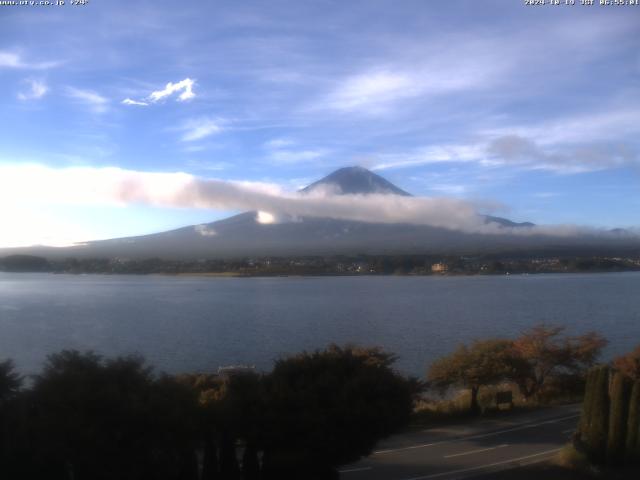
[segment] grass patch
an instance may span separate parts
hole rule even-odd
[[[568,390],[551,384],[535,399],[531,398],[527,400],[519,393],[515,385],[508,383],[483,387],[480,391],[478,399],[482,416],[500,415],[538,409],[551,406],[578,403],[583,401],[583,391]],[[470,391],[465,389],[451,392],[440,395],[436,392],[427,392],[416,405],[412,418],[412,425],[419,427],[448,423],[454,423],[475,418],[470,411]],[[496,392],[511,390],[513,394],[513,409],[503,404],[499,409],[496,403]]]
[[[563,468],[575,470],[587,473],[597,473],[589,461],[585,453],[577,450],[572,444],[567,444],[562,449],[554,459],[553,463]]]

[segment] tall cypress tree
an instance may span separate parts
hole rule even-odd
[[[588,454],[592,460],[597,463],[604,463],[606,459],[609,410],[609,368],[606,366],[597,367],[597,374],[595,379],[592,383],[591,400],[592,403],[587,436],[584,440]]]
[[[606,459],[608,464],[615,465],[622,463],[625,456],[626,433],[628,414],[630,388],[631,382],[629,378],[621,372],[616,372],[613,376],[611,391],[609,423],[607,445],[607,454]]]
[[[596,381],[598,374],[598,368],[592,368],[587,372],[585,386],[585,392],[581,416],[578,431],[582,440],[586,439],[589,435],[590,426],[593,409],[593,400],[594,382]]]
[[[635,381],[632,388],[630,396],[627,426],[626,445],[625,449],[626,455],[626,460],[629,462],[636,462],[640,461],[640,381]]]

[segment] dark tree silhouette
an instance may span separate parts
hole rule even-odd
[[[414,395],[418,392],[418,382],[399,376],[391,367],[395,360],[394,356],[379,349],[363,349],[350,346],[344,347],[332,346],[325,350],[301,354],[279,360],[271,374],[266,377],[267,411],[264,442],[263,479],[337,478],[336,466],[355,461],[371,452],[377,441],[407,424],[412,408]]]
[[[21,381],[10,362],[0,363],[1,413],[6,422],[0,422],[0,478],[64,480],[197,480],[318,479],[337,478],[336,467],[369,454],[378,440],[392,433],[407,423],[419,385],[417,381],[400,376],[391,368],[396,357],[378,349],[332,346],[326,350],[302,354],[280,360],[271,374],[265,376],[243,371],[224,375],[185,375],[178,377],[156,375],[142,359],[134,356],[105,359],[91,352],[64,351],[48,357],[40,375],[35,377],[30,388],[20,390]]]
[[[12,360],[8,359],[0,363],[0,406],[18,393],[23,382],[23,378],[16,372],[14,364]]]
[[[154,378],[150,370],[139,357],[128,357],[107,361],[92,353],[64,351],[49,357],[41,375],[36,378],[33,391],[36,450],[42,462],[34,467],[48,470],[46,478],[99,479],[194,479],[196,470],[194,446],[192,440],[193,421],[196,404],[195,397],[191,391],[168,377]]]
[[[12,443],[17,443],[22,432],[19,432],[15,424],[18,412],[14,401],[18,395],[24,379],[16,372],[12,360],[6,360],[0,363],[0,466],[5,465],[17,452],[12,450]],[[2,470],[0,467],[0,478],[2,475]]]

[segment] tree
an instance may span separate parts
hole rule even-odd
[[[610,390],[610,409],[608,430],[607,453],[607,463],[611,465],[616,465],[621,463],[625,457],[625,453],[630,396],[632,384],[630,379],[625,375],[620,372],[613,373],[613,378]]]
[[[586,395],[589,400],[589,407],[585,406],[580,423],[580,439],[587,453],[592,460],[598,463],[605,463],[608,439],[610,405],[609,394],[609,368],[606,366],[601,366],[593,370],[595,373],[589,375],[589,381],[585,388],[590,392]]]
[[[36,378],[31,394],[33,405],[34,457],[40,460],[30,465],[34,477],[57,479],[68,478],[97,480],[151,478],[162,480],[196,478],[195,447],[193,443],[193,424],[196,399],[192,391],[167,376],[156,377],[140,357],[124,357],[108,360],[89,352],[65,351],[49,356],[42,373]]]
[[[376,348],[339,347],[334,345],[325,350],[300,354],[277,361],[272,373],[265,378],[267,401],[263,465],[263,479],[337,478],[336,466],[355,461],[370,453],[378,440],[391,434],[407,424],[412,410],[414,397],[419,387],[417,381],[400,376],[391,367],[395,360],[394,356]]]
[[[640,380],[640,345],[630,352],[614,359],[613,364],[614,368],[633,380]]]
[[[590,332],[581,336],[569,337],[561,337],[565,327],[541,324],[535,326],[515,340],[508,359],[511,369],[510,378],[518,387],[523,396],[527,399],[537,395],[543,387],[550,376],[568,372],[577,375],[584,375],[587,369],[593,366],[602,349],[608,343],[598,332]]]
[[[5,402],[17,394],[22,384],[23,379],[15,370],[14,362],[9,359],[0,363],[0,407]]]
[[[585,382],[585,393],[583,398],[582,409],[578,430],[580,437],[586,438],[589,431],[591,419],[594,412],[595,390],[594,385],[597,380],[599,372],[598,368],[592,368],[587,372]]]
[[[640,460],[640,381],[636,380],[633,384],[630,396],[628,417],[627,424],[627,433],[625,451],[627,460],[633,462]]]
[[[427,376],[430,384],[442,390],[453,386],[457,386],[470,389],[471,394],[470,409],[472,413],[479,413],[478,395],[480,388],[503,380],[509,373],[509,366],[507,362],[512,344],[509,340],[493,339],[489,340],[476,341],[469,346],[461,345],[451,354],[437,360],[431,365]]]
[[[233,480],[239,478],[241,473],[236,456],[236,444],[239,439],[244,445],[242,465],[242,479],[251,480],[259,477],[258,448],[261,444],[262,432],[262,422],[264,415],[264,396],[262,376],[252,372],[243,371],[224,375],[206,374],[178,376],[179,381],[197,391],[200,406],[199,433],[204,450],[202,478],[208,480],[214,479]]]
[[[5,475],[9,473],[5,467],[10,457],[15,457],[14,452],[10,450],[11,446],[19,443],[18,438],[22,432],[18,432],[13,428],[18,416],[16,414],[15,401],[22,385],[22,377],[16,372],[12,360],[6,360],[0,363],[0,476]]]

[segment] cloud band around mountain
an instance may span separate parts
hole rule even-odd
[[[162,207],[215,209],[220,210],[255,210],[269,213],[273,220],[280,218],[317,217],[387,224],[401,223],[433,226],[467,232],[492,234],[499,233],[561,235],[574,235],[587,230],[576,227],[550,227],[506,228],[493,223],[485,224],[485,218],[477,213],[481,205],[465,200],[435,197],[408,197],[385,194],[355,195],[333,195],[321,190],[307,194],[283,191],[278,185],[249,182],[239,182],[200,178],[184,173],[154,173],[112,168],[76,167],[56,169],[39,165],[0,165],[0,199],[5,205],[15,201],[48,204],[54,203],[76,205],[119,205],[124,206],[140,204]]]

